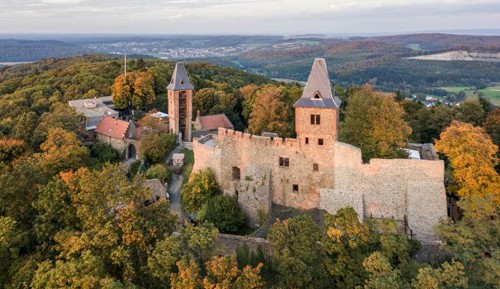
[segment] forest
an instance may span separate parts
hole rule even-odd
[[[122,59],[97,54],[66,58],[53,58],[0,70],[0,261],[0,288],[313,288],[497,288],[500,284],[499,208],[500,198],[499,156],[500,132],[500,110],[485,99],[470,99],[457,106],[438,104],[428,108],[417,100],[407,99],[399,90],[389,94],[380,92],[371,85],[335,87],[335,92],[342,100],[340,111],[340,140],[361,147],[365,163],[374,157],[393,158],[402,156],[400,148],[409,142],[433,143],[446,164],[446,187],[448,195],[460,206],[458,213],[435,228],[442,241],[443,258],[424,261],[413,258],[422,245],[397,229],[394,220],[360,219],[353,208],[345,208],[332,215],[324,213],[324,223],[317,223],[308,214],[276,221],[271,225],[266,238],[272,248],[252,250],[242,245],[233,254],[225,255],[216,250],[219,233],[246,234],[245,219],[235,200],[222,194],[211,170],[205,170],[190,174],[189,165],[181,172],[187,177],[181,193],[183,206],[198,217],[196,224],[180,223],[166,199],[146,203],[152,192],[143,185],[147,179],[156,178],[168,183],[171,176],[164,162],[175,144],[175,137],[148,119],[148,111],[167,111],[166,91],[175,63],[161,60],[129,59],[126,78]],[[281,83],[236,69],[199,62],[186,64],[190,80],[196,89],[193,99],[194,115],[198,109],[202,114],[225,113],[237,129],[257,134],[267,131],[277,132],[281,137],[293,137],[295,133],[293,104],[302,94],[302,86]],[[153,133],[144,135],[145,158],[127,168],[119,163],[123,156],[111,147],[88,138],[81,116],[66,104],[69,100],[112,95],[123,117],[152,128]],[[135,112],[132,118],[128,113],[131,106]]]

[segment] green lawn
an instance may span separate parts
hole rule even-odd
[[[492,103],[498,106],[500,106],[500,86],[499,85],[495,86],[488,87],[484,89],[478,91],[483,93],[485,98],[489,99]],[[477,96],[474,94],[475,88],[473,87],[455,86],[453,87],[440,87],[443,89],[449,92],[454,93],[460,93],[458,92],[463,91],[466,93],[467,97],[473,97]]]

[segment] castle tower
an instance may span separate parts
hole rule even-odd
[[[183,141],[191,141],[192,121],[192,97],[194,88],[190,82],[183,64],[184,63],[176,63],[176,64],[171,81],[167,87],[168,100],[169,128],[171,132],[177,135],[181,132]]]
[[[338,132],[338,123],[340,99],[333,94],[325,59],[321,58],[316,58],[314,62],[301,98],[294,104],[296,117],[295,124],[297,137],[303,145],[319,146],[323,145],[327,142],[336,140]]]

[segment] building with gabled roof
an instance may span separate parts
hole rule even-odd
[[[212,168],[220,187],[224,194],[235,197],[249,220],[249,225],[254,226],[259,222],[259,216],[269,213],[273,204],[304,210],[319,209],[334,214],[340,209],[347,206],[354,208],[361,218],[394,218],[405,232],[423,242],[434,242],[438,239],[432,228],[447,214],[446,198],[444,184],[444,164],[442,160],[428,159],[417,160],[409,159],[371,159],[369,163],[363,163],[360,148],[338,141],[338,131],[340,100],[333,93],[325,59],[315,59],[302,96],[294,105],[296,138],[282,138],[270,135],[258,136],[219,127],[218,133],[204,136],[193,141],[195,161],[193,172],[206,168]]]
[[[194,126],[196,131],[202,132],[206,132],[217,133],[219,128],[234,129],[234,127],[232,123],[226,115],[226,113],[203,116],[202,117],[199,110],[197,113],[197,117],[195,120],[195,124]]]
[[[108,116],[104,116],[96,127],[95,131],[97,140],[100,142],[106,143],[110,145],[118,151],[123,153],[130,159],[136,159],[138,155],[138,150],[140,142],[136,135],[136,125],[131,121],[129,122]]]

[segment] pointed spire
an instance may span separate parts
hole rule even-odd
[[[194,90],[194,88],[190,82],[189,77],[188,79],[187,73],[182,62],[177,62],[172,77],[171,81],[167,87],[167,89],[172,90]]]
[[[311,71],[306,84],[301,98],[295,103],[294,107],[311,107],[334,108],[338,108],[340,105],[340,100],[333,94],[325,59],[321,58],[315,58]]]

